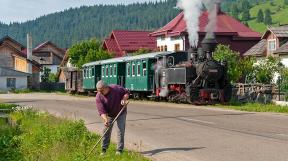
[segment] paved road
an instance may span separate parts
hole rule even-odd
[[[201,107],[197,107],[190,105],[180,105],[164,103],[144,102],[131,102],[129,106],[127,122],[126,144],[128,148],[136,150],[156,161],[288,161],[288,115],[283,114],[242,112],[236,111]],[[22,105],[31,105],[59,116],[85,120],[87,127],[93,131],[98,131],[102,129],[102,124],[99,118],[95,107],[94,98],[82,98],[53,94],[25,94],[15,95],[9,94],[7,95],[0,95],[0,101],[4,102],[15,103]]]

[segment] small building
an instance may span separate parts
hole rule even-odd
[[[287,67],[288,67],[288,25],[281,25],[283,26],[275,27],[267,27],[267,30],[263,35],[260,41],[246,52],[242,55],[247,56],[253,56],[258,58],[259,59],[265,58],[269,56],[278,57],[280,57],[282,63]]]
[[[23,81],[22,77],[28,77],[26,81],[26,87],[33,88],[38,88],[39,84],[39,77],[40,67],[38,63],[31,58],[31,54],[24,53],[22,52],[25,48],[24,46],[10,37],[8,36],[4,36],[0,41],[0,65],[6,73],[9,71],[10,75],[0,75],[1,78],[9,76],[9,80],[19,82],[18,79],[22,79],[21,80],[20,82],[24,82]],[[21,87],[16,84],[15,83],[15,87]],[[18,73],[19,77],[16,77]],[[22,73],[26,73],[26,75],[24,74]],[[12,75],[10,74],[13,73]]]
[[[33,60],[34,60],[41,65],[41,69],[45,67],[50,69],[52,74],[53,73],[56,74],[59,69],[61,63],[64,57],[66,50],[60,48],[56,45],[50,41],[47,41],[43,43],[34,48],[32,54]],[[27,51],[27,49],[26,49],[22,52],[26,53]]]
[[[216,24],[214,33],[216,39],[219,44],[229,45],[232,50],[240,52],[240,55],[244,53],[253,46],[259,41],[261,37],[259,33],[254,31],[243,24],[237,20],[221,11],[219,4],[216,4],[217,9]],[[187,51],[190,47],[187,29],[186,24],[184,17],[184,12],[182,12],[166,25],[158,30],[154,32],[150,33],[150,35],[156,38],[157,42],[157,51],[175,51],[182,50]],[[209,13],[204,10],[199,18],[199,29],[198,33],[199,37],[198,47],[201,42],[205,37],[206,33],[205,29],[208,23],[209,19]]]
[[[15,70],[10,68],[4,67],[0,67],[0,90],[4,90],[19,89],[27,89],[28,87],[28,77],[32,75],[32,74],[27,73]]]
[[[82,73],[83,74],[82,70],[78,69],[72,65],[69,61],[68,50],[67,50],[62,61],[60,65],[60,69],[57,73],[57,77],[59,81],[59,83],[64,83],[65,85],[65,90],[69,92],[70,93],[84,92],[82,85],[83,77]]]
[[[149,36],[150,32],[146,31],[135,31],[113,30],[109,37],[110,38],[105,39],[103,45],[103,49],[114,54],[115,57],[120,57],[125,56],[129,53],[132,53],[142,48],[148,49],[151,51],[155,51],[156,49],[156,39],[153,37]]]

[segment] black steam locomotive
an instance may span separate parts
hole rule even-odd
[[[220,62],[213,59],[213,53],[215,50],[217,43],[215,39],[205,39],[201,43],[202,47],[197,49],[190,48],[186,55],[186,58],[183,58],[183,54],[179,54],[169,55],[165,57],[161,57],[157,60],[157,64],[163,64],[162,66],[158,66],[155,70],[155,82],[156,88],[155,95],[159,98],[165,98],[170,101],[177,102],[186,102],[196,104],[204,104],[223,103],[229,101],[231,93],[231,86],[227,76],[227,62]]]

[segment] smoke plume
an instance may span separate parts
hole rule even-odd
[[[206,38],[213,38],[215,37],[214,33],[217,21],[218,8],[217,10],[216,6],[217,2],[220,6],[221,0],[204,0],[203,2],[208,11],[209,14],[208,19],[209,20],[207,25],[205,29],[206,33],[205,39]]]
[[[206,33],[207,31],[206,38],[210,38],[214,37],[214,33],[216,24],[217,16],[217,10],[215,6],[216,2],[220,4],[221,0],[178,0],[178,2],[177,6],[182,9],[183,9],[184,13],[184,18],[186,22],[189,35],[189,41],[191,46],[196,47],[197,47],[199,39],[198,33],[199,29],[199,18],[201,14],[201,10],[203,3],[209,13],[209,18],[208,16],[209,21],[205,29]]]
[[[198,33],[199,29],[199,18],[201,14],[201,10],[202,4],[201,0],[178,0],[178,2],[177,6],[184,10],[184,18],[186,22],[187,28],[189,35],[189,41],[191,46],[196,47],[197,47],[199,39]]]

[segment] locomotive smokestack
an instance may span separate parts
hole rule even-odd
[[[211,59],[212,57],[212,55],[216,48],[218,43],[217,42],[215,38],[213,37],[209,37],[211,38],[205,38],[202,42],[201,44],[204,52],[206,53],[206,57],[207,59]]]

